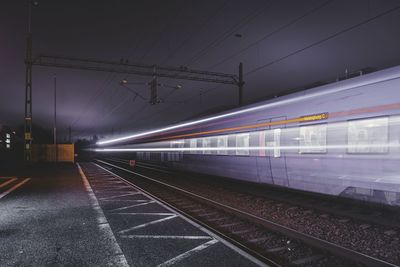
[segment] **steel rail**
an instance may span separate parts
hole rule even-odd
[[[350,260],[359,262],[367,266],[376,267],[396,267],[397,265],[378,259],[362,253],[338,245],[330,242],[298,231],[251,214],[206,198],[180,188],[157,180],[121,167],[101,160],[96,160],[102,163],[133,174],[169,188],[175,190],[184,195],[195,199],[206,204],[232,214],[246,220],[250,221],[274,231],[295,239],[303,241],[306,244],[312,247],[325,250],[335,255],[343,257]]]
[[[206,223],[194,217],[188,213],[181,209],[169,203],[143,188],[138,186],[117,174],[97,164],[95,164],[104,170],[112,174],[131,186],[136,189],[143,192],[153,198],[167,206],[183,216],[191,220],[224,239],[228,241],[234,245],[258,259],[263,261],[271,266],[282,267],[282,265],[270,259],[248,247],[234,239],[228,236]],[[103,163],[106,164],[108,163]]]

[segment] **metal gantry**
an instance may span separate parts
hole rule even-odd
[[[183,66],[179,67],[165,67],[153,64],[133,64],[121,61],[109,61],[93,59],[86,59],[70,57],[57,56],[39,55],[33,59],[32,64],[35,65],[53,67],[87,70],[131,74],[146,76],[153,76],[162,77],[185,80],[189,80],[236,85],[239,85],[239,76],[233,74],[229,74],[214,72],[195,70]]]
[[[239,92],[239,106],[242,106],[243,90],[243,66],[240,62],[238,75],[215,72],[196,70],[190,69],[184,66],[176,67],[166,67],[153,64],[133,64],[123,60],[117,61],[112,61],[58,56],[40,55],[32,58],[31,47],[31,34],[28,34],[28,42],[26,62],[27,70],[25,114],[25,147],[26,155],[25,160],[30,161],[31,137],[31,117],[32,103],[31,99],[32,91],[31,83],[32,75],[32,65],[51,67],[76,69],[138,75],[145,76],[151,76],[150,89],[150,98],[149,103],[156,104],[158,100],[157,95],[157,89],[158,85],[157,78],[162,77],[183,80],[187,80],[225,84],[229,84],[238,86]]]

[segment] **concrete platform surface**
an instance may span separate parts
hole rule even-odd
[[[88,195],[84,188],[76,166],[72,164],[42,165],[36,166],[30,170],[15,170],[18,182],[30,178],[27,182],[0,199],[0,266],[105,266],[116,261],[116,254],[107,237],[100,232],[97,226],[96,213],[89,201]],[[0,189],[0,194],[15,185],[15,181]]]
[[[4,174],[0,173],[0,266],[254,266],[261,265],[257,260],[231,247],[211,234],[186,220],[172,211],[103,170],[100,176],[93,175],[99,167],[92,164],[83,164],[81,168],[73,163],[39,165],[29,169],[18,169]]]

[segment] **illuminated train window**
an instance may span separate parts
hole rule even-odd
[[[249,148],[248,150],[249,144],[249,134],[245,133],[243,134],[237,134],[236,137],[236,147],[237,147],[236,151],[236,155],[249,155]]]
[[[203,138],[198,138],[197,141],[197,146],[198,148],[202,148],[203,140]],[[203,154],[203,150],[196,150],[196,154]]]
[[[224,136],[218,136],[217,139],[217,145],[218,149],[217,153],[221,155],[227,155],[227,151],[226,149],[228,146],[228,136],[226,135]]]
[[[213,136],[215,137],[210,137],[210,143],[211,141],[210,147],[213,148],[210,152],[209,150],[209,154],[217,154],[217,149],[216,151],[217,145],[217,141],[218,141],[217,137]]]
[[[195,138],[189,140],[189,144],[191,151],[190,149],[190,154],[195,154],[198,152],[196,151],[197,145],[197,139]]]
[[[209,137],[205,138],[204,137],[202,141],[203,153],[206,154],[211,154],[211,151],[206,148],[211,148],[211,138]]]
[[[281,157],[281,141],[280,143],[281,137],[281,132],[282,132],[280,128],[264,131],[265,139],[265,145],[268,149],[267,150],[267,155],[270,156],[274,156],[272,157],[277,158]]]
[[[183,152],[178,149],[180,149],[184,148],[185,141],[183,140],[175,140],[170,142],[170,147],[172,148],[176,148],[179,150],[172,152],[170,152],[169,155],[169,160],[174,161],[179,161],[183,159]]]
[[[317,125],[304,126],[300,127],[299,140],[299,153],[326,153],[327,131],[327,124],[319,124]]]
[[[357,153],[361,154],[366,153],[388,153],[388,117],[381,117],[379,118],[365,119],[348,121],[348,136],[347,153]]]

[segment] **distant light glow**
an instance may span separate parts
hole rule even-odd
[[[171,130],[185,127],[199,124],[215,120],[229,117],[246,113],[257,111],[262,109],[276,107],[310,99],[344,91],[358,87],[389,80],[400,78],[398,73],[391,74],[382,76],[365,78],[363,80],[347,84],[345,80],[342,85],[335,84],[334,88],[326,90],[299,96],[270,103],[260,105],[227,113],[206,118],[188,122],[157,129],[140,133],[130,135],[108,140],[102,141],[97,142],[98,145],[104,145],[137,138]]]

